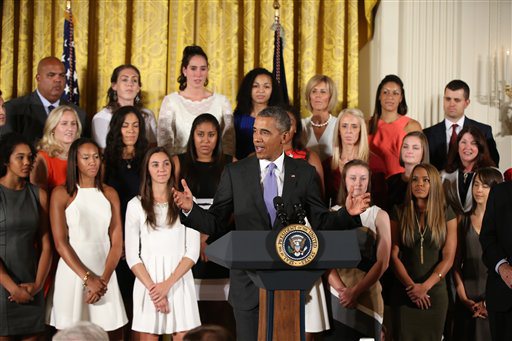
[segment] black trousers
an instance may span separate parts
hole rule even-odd
[[[237,340],[250,341],[257,341],[258,335],[259,308],[258,306],[251,310],[241,310],[234,308],[234,312],[236,323],[236,334]]]
[[[512,340],[512,309],[505,312],[499,312],[488,310],[488,314],[492,339],[495,341]]]

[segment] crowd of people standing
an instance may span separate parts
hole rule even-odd
[[[347,107],[338,114],[336,83],[327,75],[314,75],[305,88],[306,118],[285,102],[273,74],[262,67],[249,71],[241,82],[234,111],[226,97],[208,89],[209,58],[200,46],[185,47],[178,79],[179,90],[164,97],[158,116],[143,106],[141,74],[135,65],[125,64],[114,68],[105,106],[94,115],[90,128],[83,110],[60,98],[64,89],[64,65],[52,56],[38,62],[36,91],[4,103],[0,93],[0,340],[34,340],[51,334],[45,324],[61,331],[80,321],[91,321],[106,331],[111,340],[157,340],[162,334],[171,334],[174,340],[184,340],[187,332],[205,323],[222,325],[241,340],[256,340],[259,302],[256,286],[244,270],[230,271],[208,260],[204,248],[231,230],[266,230],[281,228],[265,198],[282,195],[287,212],[293,216],[293,203],[300,202],[307,213],[306,223],[315,229],[363,228],[373,240],[374,258],[364,259],[356,269],[330,269],[310,292],[306,309],[308,339],[358,340],[367,336],[379,340],[500,340],[512,338],[512,233],[503,226],[512,224],[512,184],[503,182],[503,174],[498,170],[499,156],[490,126],[472,120],[464,114],[470,102],[469,85],[454,79],[444,89],[445,120],[425,129],[408,115],[404,84],[397,75],[387,75],[379,84],[375,99],[375,110],[368,122],[360,109]]]

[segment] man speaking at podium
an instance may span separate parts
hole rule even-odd
[[[316,169],[303,160],[297,160],[285,156],[283,148],[291,123],[288,115],[284,109],[277,107],[268,107],[260,112],[256,117],[253,130],[253,139],[256,155],[226,166],[221,178],[213,203],[207,212],[193,203],[193,195],[183,179],[184,192],[174,191],[174,201],[182,211],[180,217],[183,224],[207,234],[224,231],[228,226],[228,221],[233,213],[236,230],[262,230],[279,229],[283,227],[276,215],[273,200],[276,196],[281,196],[284,204],[284,210],[292,222],[295,215],[294,205],[301,204],[313,229],[337,229],[357,227],[361,225],[359,215],[367,209],[370,199],[368,194],[354,199],[349,192],[345,208],[336,212],[329,212],[322,202]],[[238,340],[256,340],[258,335],[259,291],[244,270],[230,270],[230,281],[229,302],[233,306]]]

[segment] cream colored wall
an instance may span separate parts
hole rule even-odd
[[[404,83],[410,116],[417,119],[424,128],[443,120],[442,98],[444,86],[452,79],[461,79],[467,82],[471,89],[471,103],[466,112],[469,117],[491,125],[497,141],[501,158],[500,169],[512,168],[512,136],[500,137],[501,127],[497,100],[491,101],[491,96],[496,94],[493,90],[491,74],[493,60],[498,59],[499,64],[500,79],[504,78],[503,59],[504,51],[512,49],[512,1],[469,1],[465,0],[447,1],[384,1],[379,4],[375,22],[375,33],[373,39],[363,49],[360,54],[360,107],[369,117],[373,111],[376,89],[381,79],[387,74],[394,73],[400,76]],[[509,62],[509,84],[512,80],[512,55]],[[508,98],[501,93],[501,104]]]

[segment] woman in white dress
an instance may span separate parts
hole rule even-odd
[[[315,75],[307,83],[305,92],[306,106],[309,112],[311,112],[311,116],[303,119],[302,124],[304,131],[306,147],[317,153],[319,155],[322,162],[330,156],[332,156],[332,143],[335,130],[336,120],[332,114],[337,106],[337,91],[335,83],[330,77],[323,75]]]
[[[217,118],[221,126],[222,134],[222,144],[224,152],[230,155],[234,155],[235,149],[235,140],[232,109],[230,103],[226,97],[220,94],[209,91],[206,87],[208,83],[208,57],[201,47],[193,45],[184,48],[180,72],[178,79],[180,92],[174,92],[164,97],[160,110],[158,121],[158,130],[157,135],[158,145],[166,148],[170,155],[180,154],[186,152],[186,147],[193,122],[196,117],[203,113],[209,113]]]
[[[173,334],[173,340],[181,340],[187,331],[201,325],[194,282],[191,269],[199,257],[200,245],[200,233],[183,225],[178,218],[178,210],[174,204],[171,190],[175,187],[171,158],[164,147],[156,147],[148,151],[142,164],[141,189],[140,196],[133,198],[128,204],[125,225],[126,232],[125,243],[127,262],[136,277],[133,293],[133,321],[132,328],[136,339],[155,340],[162,334]]]
[[[122,340],[121,327],[127,323],[127,319],[114,269],[120,259],[122,248],[122,230],[119,199],[115,190],[101,182],[101,160],[99,148],[92,140],[81,138],[73,142],[69,150],[66,184],[55,188],[51,196],[50,219],[56,249],[60,256],[54,283],[54,294],[49,324],[60,330],[70,327],[79,321],[91,321],[109,332],[111,340]]]
[[[376,238],[376,259],[370,261],[363,259],[356,269],[331,269],[328,275],[328,281],[330,285],[332,313],[333,317],[332,330],[326,336],[325,340],[357,340],[368,337],[380,340],[384,309],[384,303],[381,293],[382,289],[379,280],[389,265],[391,245],[390,221],[387,213],[377,206],[373,205],[360,215],[363,227],[368,229],[367,233]],[[366,162],[355,159],[345,164],[342,173],[342,180],[338,202],[344,203],[348,195],[358,196],[370,191],[370,168]]]
[[[142,93],[141,89],[142,85],[140,71],[134,65],[128,64],[124,64],[114,68],[111,78],[111,85],[107,92],[108,103],[104,108],[94,115],[92,122],[92,136],[101,149],[105,149],[106,145],[106,138],[109,131],[109,126],[114,112],[121,107],[126,106],[134,106],[141,111],[143,117],[145,122],[145,132],[149,145],[156,145],[156,122],[154,114],[151,110],[142,107]]]

